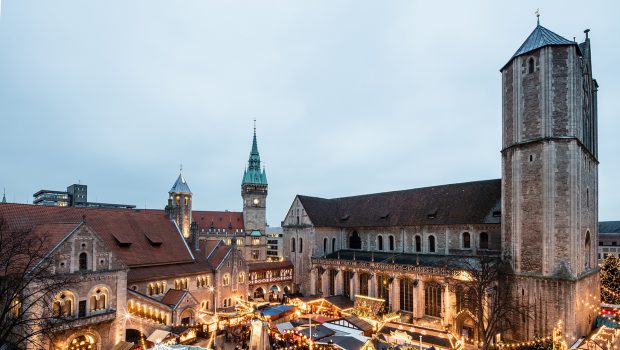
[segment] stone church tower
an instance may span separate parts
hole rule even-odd
[[[241,194],[243,202],[243,216],[246,235],[245,246],[252,246],[251,249],[246,249],[246,261],[266,260],[266,200],[268,192],[268,186],[265,169],[261,169],[261,161],[257,145],[256,128],[254,127],[253,141],[247,167],[244,172],[241,187]]]
[[[529,307],[530,317],[515,316],[513,339],[531,339],[535,336],[548,336],[559,323],[564,336],[569,343],[589,332],[597,315],[596,307],[599,303],[599,281],[596,252],[598,239],[597,113],[596,106],[597,83],[592,76],[590,42],[587,29],[585,42],[576,44],[538,25],[501,71],[503,112],[502,159],[502,253],[512,264],[516,276],[515,293],[524,308]]]
[[[186,181],[181,172],[176,181],[170,190],[169,193],[168,203],[165,210],[170,219],[174,221],[178,226],[184,238],[188,239],[190,236],[190,228],[192,221],[192,194]]]

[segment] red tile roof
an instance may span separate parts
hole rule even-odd
[[[229,231],[243,230],[244,228],[243,212],[215,211],[192,211],[192,218],[198,224],[199,228],[203,229],[207,231],[211,228]]]
[[[161,301],[164,304],[170,305],[174,307],[180,302],[187,292],[186,290],[170,289],[169,289],[164,296]]]
[[[186,262],[193,262],[192,257],[183,239],[174,225],[161,210],[150,210],[91,208],[58,207],[18,204],[0,203],[0,216],[6,220],[9,228],[17,232],[36,228],[36,232],[48,230],[56,239],[61,236],[63,230],[68,230],[66,234],[82,220],[100,236],[108,248],[114,252],[129,267]],[[68,224],[52,226],[48,224]]]

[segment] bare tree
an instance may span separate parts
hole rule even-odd
[[[529,306],[521,305],[513,293],[514,277],[509,263],[496,257],[481,255],[465,260],[464,265],[465,274],[463,283],[458,286],[462,292],[461,302],[475,317],[476,328],[480,339],[483,343],[482,349],[487,349],[493,344],[495,335],[513,329],[512,321],[517,317],[529,317]]]
[[[53,247],[46,234],[34,234],[32,229],[22,230],[12,227],[0,216],[0,346],[21,349],[28,347],[43,348],[45,342],[51,338],[55,329],[64,321],[59,318],[52,318],[52,300],[57,293],[67,287],[70,282],[68,276],[54,273],[54,258],[47,255]]]

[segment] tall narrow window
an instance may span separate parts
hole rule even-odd
[[[377,294],[378,298],[386,300],[385,301],[384,306],[386,310],[389,308],[390,304],[390,298],[389,294],[390,284],[390,278],[386,275],[377,275]]]
[[[303,240],[300,236],[299,241],[299,252],[302,253],[303,251]]]
[[[414,290],[413,281],[409,279],[405,278],[405,279],[400,280],[400,311],[413,312],[413,298]]]
[[[390,235],[389,238],[389,249],[390,251],[394,251],[394,236]]]
[[[435,252],[435,237],[433,236],[429,236],[428,239],[428,248],[429,252]]]
[[[488,234],[485,232],[481,232],[483,233],[480,233],[479,241],[479,245],[480,249],[488,249],[489,245],[488,244]]]
[[[528,73],[534,73],[534,69],[535,67],[534,63],[534,59],[532,58],[531,57],[528,61]]]
[[[324,238],[323,243],[323,250],[324,254],[327,254],[327,238]]]
[[[357,231],[354,231],[351,235],[349,239],[349,248],[352,249],[361,249],[361,239]]]
[[[343,295],[347,297],[351,297],[351,278],[352,280],[354,274],[353,271],[347,270],[345,272],[344,270],[343,283]]]
[[[369,289],[368,285],[369,283],[370,275],[366,273],[360,273],[359,276],[359,294],[362,295],[368,296],[369,294]]]
[[[431,316],[437,317],[441,317],[441,286],[437,283],[429,283],[425,285],[425,314]]]
[[[332,252],[335,252],[336,250],[336,238],[332,238]]]
[[[79,271],[83,271],[87,270],[88,260],[87,254],[83,252],[79,254]]]
[[[335,293],[336,277],[339,271],[337,270],[329,270],[329,295],[333,296]]]
[[[291,238],[291,252],[295,252],[296,251],[295,242],[296,244],[295,239],[296,238],[293,238],[295,237]]]
[[[584,250],[585,248],[584,261],[586,270],[590,268],[591,252],[591,243],[590,234],[589,230],[586,234],[585,245]]]
[[[415,252],[421,252],[422,250],[421,237],[418,235],[416,235],[415,238]]]
[[[468,232],[464,232],[462,236],[463,241],[462,241],[464,250],[465,249],[470,249],[471,247],[470,235]]]
[[[378,244],[378,250],[383,250],[383,238],[382,236],[378,236],[377,238]]]

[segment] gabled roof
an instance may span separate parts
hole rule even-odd
[[[533,51],[546,46],[555,45],[575,45],[579,49],[577,43],[569,40],[561,36],[538,24],[536,27],[524,42],[514,54],[509,61],[500,71],[504,69],[514,58]]]
[[[169,192],[170,193],[184,193],[191,194],[191,190],[190,190],[186,181],[181,173],[180,173],[177,179],[172,187]]]
[[[163,304],[170,305],[174,310],[179,303],[186,295],[189,292],[185,290],[172,289],[169,289],[164,296],[161,301]]]
[[[490,222],[489,218],[495,208],[499,208],[501,196],[501,179],[436,186],[406,190],[328,199],[304,196],[298,196],[312,224],[318,227],[364,227],[448,224],[498,223],[499,218],[494,222]]]
[[[599,234],[612,233],[620,233],[620,221],[601,221],[603,222],[599,222]]]
[[[88,227],[92,228],[105,244],[122,262],[130,267],[176,263],[193,262],[192,256],[179,232],[162,210],[146,210],[70,207],[41,206],[22,204],[0,204],[0,218],[5,218],[9,229],[15,232],[24,232],[33,229],[35,233],[42,230],[59,237],[63,235],[63,230],[69,230],[84,220]]]

